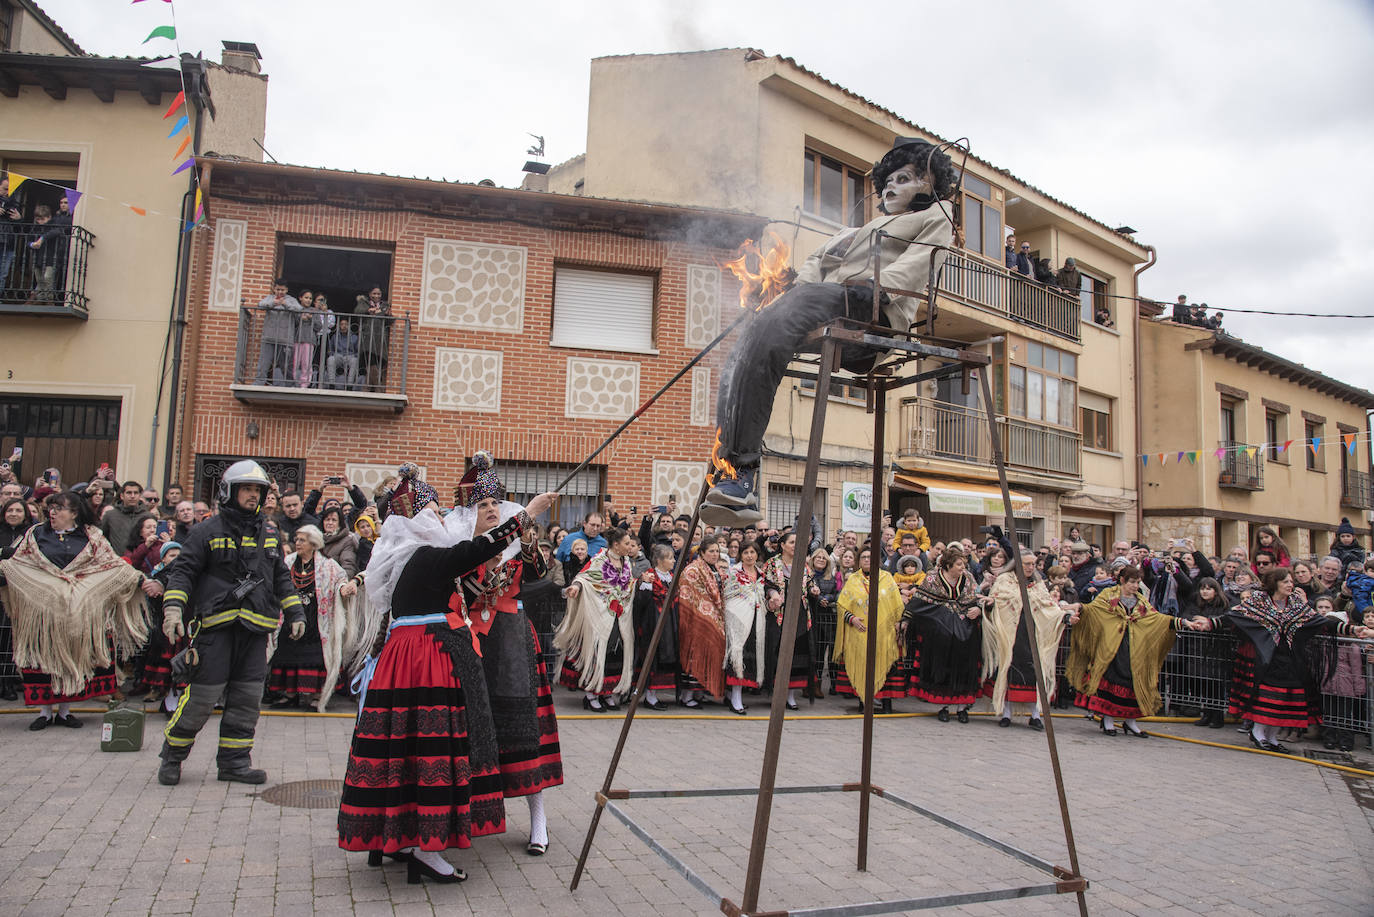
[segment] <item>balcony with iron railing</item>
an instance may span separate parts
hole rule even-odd
[[[897,450],[898,457],[919,457],[954,461],[989,467],[993,461],[986,417],[982,410],[919,397],[903,399],[900,406],[900,440]],[[1082,475],[1081,434],[1010,417],[999,417],[997,421],[1001,444],[1008,467],[1041,476],[1079,481]]]
[[[244,403],[329,405],[341,408],[400,412],[409,404],[406,392],[411,325],[409,316],[335,313],[260,305],[240,308],[232,393]]]
[[[85,289],[88,260],[95,236],[85,228],[54,220],[46,223],[0,221],[0,315],[72,318],[83,320],[88,319],[88,300]]]
[[[1244,443],[1223,441],[1218,444],[1224,452],[1221,459],[1218,483],[1222,488],[1258,491],[1264,489],[1264,473],[1265,453],[1263,448]]]
[[[947,257],[941,270],[939,286],[941,292],[1023,323],[1075,341],[1081,340],[1080,324],[1082,304],[1078,298],[1067,294],[1058,288],[1037,282],[1017,273],[970,256],[951,252]]]
[[[1341,505],[1356,509],[1374,509],[1374,480],[1369,473],[1346,468],[1342,470],[1341,478],[1342,482]]]

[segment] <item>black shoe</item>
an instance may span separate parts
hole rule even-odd
[[[1212,711],[1204,711],[1199,718],[1193,724],[1194,726],[1206,728],[1212,725]]]
[[[247,765],[232,770],[218,769],[218,780],[228,782],[238,782],[257,785],[265,783],[267,779],[267,774],[265,770],[253,768]]]
[[[40,731],[51,725],[53,721],[46,716],[41,715],[28,726],[30,731]]]
[[[1292,752],[1289,748],[1278,742],[1272,742],[1265,746],[1266,750],[1272,751],[1284,754],[1291,754]]]
[[[893,712],[892,698],[884,698],[881,702],[881,714],[892,714]]]
[[[604,712],[605,710],[599,698],[583,696],[582,704],[583,708],[595,712]]]
[[[1044,731],[1044,725],[1042,719],[1035,717],[1031,717],[1028,722],[1029,728],[1036,731]]]
[[[647,700],[644,700],[641,705],[653,711],[661,711],[666,709],[666,704],[659,702],[651,702]]]
[[[285,709],[298,707],[300,700],[299,696],[285,696],[279,697],[269,703],[269,707],[273,709]]]
[[[747,707],[742,706],[740,707],[735,707],[732,703],[730,706],[731,711],[736,714],[742,716],[747,714]]]
[[[1340,750],[1344,752],[1353,752],[1355,745],[1355,738],[1353,732],[1346,732],[1342,734],[1339,744]]]
[[[1128,736],[1140,738],[1148,738],[1149,734],[1137,728],[1133,730],[1130,727],[1124,726],[1122,728],[1124,733]]]
[[[1114,737],[1119,733],[1115,726],[1110,729],[1105,727],[1105,721],[1099,721],[1099,727],[1104,735]]]
[[[0,687],[0,700],[11,701],[17,700],[19,695],[16,690],[12,685],[7,683],[2,687]]]
[[[543,843],[537,843],[532,840],[527,843],[526,850],[527,854],[534,856],[542,856],[547,852],[548,846],[547,842]]]
[[[966,724],[969,722],[969,715],[968,710],[962,709],[957,712],[956,717],[959,723]]]
[[[411,859],[411,855],[405,852],[385,853],[381,851],[373,850],[368,853],[368,865],[371,867],[381,867],[383,856],[397,862],[409,862]]]
[[[418,859],[412,856],[407,862],[407,884],[420,884],[425,877],[441,884],[455,883],[464,881],[467,877],[464,871],[455,867],[453,873],[446,875],[438,872]]]
[[[685,708],[694,710],[701,709],[702,705],[696,698],[690,698],[685,701],[681,700],[677,701],[679,705]]]
[[[998,722],[998,726],[1002,728],[1007,728],[1011,726],[1011,718],[1003,716]]]
[[[82,728],[83,722],[70,713],[66,717],[56,716],[53,721],[53,725],[61,725],[70,728]]]
[[[1222,711],[1215,711],[1213,714],[1213,718],[1209,728],[1218,729],[1222,728],[1226,725],[1225,720],[1225,713]]]
[[[785,705],[788,710],[796,711],[800,709],[799,705],[788,700]]]
[[[937,714],[937,718],[940,722],[945,723],[949,722],[950,718],[948,707],[942,707]]]
[[[179,783],[181,775],[181,764],[179,761],[163,760],[158,770],[157,775],[158,782],[162,785],[167,786],[174,786]]]
[[[602,704],[605,709],[614,711],[620,709],[620,703],[615,695],[608,695],[600,698]]]
[[[1336,735],[1332,732],[1328,731],[1324,736],[1323,741],[1323,747],[1328,750],[1335,750],[1338,746],[1339,743]]]

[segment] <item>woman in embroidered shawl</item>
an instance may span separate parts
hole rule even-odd
[[[1230,712],[1253,723],[1251,741],[1264,750],[1288,752],[1276,739],[1280,728],[1304,728],[1321,722],[1321,685],[1331,675],[1336,661],[1334,641],[1314,639],[1321,635],[1354,636],[1365,640],[1374,635],[1374,628],[1352,625],[1322,614],[1296,595],[1290,569],[1269,569],[1261,578],[1262,588],[1251,591],[1248,598],[1224,615],[1198,619],[1198,629],[1206,631],[1226,625],[1241,636],[1233,674]]]
[[[636,583],[630,558],[636,550],[633,537],[625,529],[611,529],[607,535],[607,548],[591,559],[563,592],[568,601],[567,611],[554,636],[554,647],[566,653],[560,683],[584,690],[583,708],[595,712],[619,709],[619,699],[627,696],[634,686],[632,680],[634,644],[633,617],[633,596]]]
[[[758,566],[759,553],[755,542],[741,544],[738,567],[723,573],[723,590],[726,634],[725,681],[729,689],[729,705],[734,714],[743,715],[747,712],[742,695],[744,687],[757,688],[763,683],[766,654],[766,619],[767,598],[762,570]]]
[[[1100,591],[1090,604],[1083,605],[1071,633],[1071,648],[1065,676],[1078,695],[1075,704],[1101,716],[1101,730],[1108,736],[1116,736],[1115,719],[1122,719],[1126,735],[1146,738],[1136,722],[1139,717],[1153,715],[1162,704],[1157,685],[1164,661],[1174,644],[1175,630],[1197,628],[1189,619],[1156,612],[1141,589],[1142,570],[1128,565],[1117,570],[1117,585]]]
[[[967,559],[959,545],[952,545],[939,556],[936,571],[926,576],[923,582],[912,586],[912,596],[903,613],[902,630],[910,645],[912,659],[908,696],[942,705],[936,717],[942,722],[949,722],[951,705],[959,707],[957,718],[960,723],[969,723],[968,711],[982,694],[981,664],[982,656],[981,614],[983,606],[992,601],[990,597],[979,595],[976,580],[966,569]]]
[[[995,578],[992,588],[993,603],[986,612],[983,628],[983,653],[984,693],[991,697],[993,714],[1000,714],[999,727],[1011,726],[1012,703],[1033,703],[1028,725],[1034,730],[1044,730],[1040,704],[1035,682],[1031,640],[1026,616],[1023,611],[1019,582],[1015,569],[1008,569]],[[1067,614],[1050,592],[1035,566],[1036,557],[1032,552],[1021,550],[1020,556],[1037,631],[1038,649],[1047,695],[1052,698],[1055,685],[1056,657]]]
[[[649,551],[650,567],[642,573],[635,592],[634,611],[636,657],[636,680],[646,664],[649,669],[643,704],[651,710],[660,711],[666,709],[666,705],[659,700],[658,691],[666,691],[671,696],[676,686],[676,673],[678,661],[676,616],[664,607],[668,588],[671,582],[675,560],[671,548],[666,544],[653,544]],[[668,618],[664,622],[654,658],[647,658],[648,648],[661,616],[666,614]]]
[[[324,711],[339,681],[350,632],[351,599],[357,592],[357,585],[341,565],[324,554],[325,535],[314,524],[299,527],[293,538],[296,551],[284,558],[305,611],[306,632],[300,640],[279,641],[275,632],[269,642],[270,662],[267,691],[280,697],[272,703],[272,707],[298,707],[303,699],[320,712]]]
[[[702,690],[719,702],[725,692],[726,631],[722,580],[717,566],[720,556],[718,542],[705,540],[699,547],[696,556],[683,570],[677,597],[677,624],[679,661],[681,685],[678,702],[691,709],[699,708]]]
[[[549,681],[535,628],[518,598],[526,582],[537,582],[546,572],[546,565],[532,530],[497,557],[482,564],[461,579],[462,598],[455,594],[450,607],[467,602],[474,632],[478,635],[499,752],[504,798],[526,798],[532,824],[525,852],[541,857],[549,848],[543,790],[563,784],[563,771],[558,728]],[[446,518],[446,527],[464,538],[482,535],[521,512],[524,507],[506,499],[506,490],[495,470],[492,454],[481,450],[473,455],[469,468],[455,489],[456,509]]]
[[[88,501],[70,491],[50,495],[45,502],[48,521],[29,529],[0,566],[0,597],[11,618],[15,661],[22,671],[25,703],[41,707],[41,714],[28,728],[37,731],[56,724],[78,729],[83,723],[68,712],[70,703],[115,693],[118,685],[113,662],[136,651],[148,639],[144,596],[161,594],[161,586],[122,560],[91,521]]]
[[[782,641],[782,628],[786,596],[792,570],[797,537],[795,532],[787,532],[780,537],[780,553],[769,558],[762,568],[767,603],[766,626],[766,659],[765,682],[772,688]],[[799,605],[800,616],[788,678],[787,709],[799,710],[796,698],[796,690],[807,688],[813,675],[811,644],[810,594],[811,588],[809,565],[804,571],[803,584],[803,599]]]
[[[365,578],[368,615],[363,634],[375,633],[374,623],[386,623],[386,641],[375,658],[369,659],[357,681],[360,709],[351,745],[338,816],[338,845],[345,850],[369,852],[369,865],[381,866],[383,855],[407,862],[408,882],[419,884],[425,877],[441,883],[462,881],[466,876],[440,855],[444,849],[471,847],[471,838],[505,831],[505,817],[498,747],[478,644],[466,607],[450,608],[456,579],[500,554],[534,524],[531,517],[551,507],[555,494],[538,494],[523,512],[482,535],[461,541],[438,516],[438,496],[409,462],[403,466]]]
[[[898,634],[903,608],[899,590],[891,574],[873,564],[871,548],[865,547],[859,552],[857,569],[846,578],[838,600],[840,612],[835,641],[835,660],[843,665],[843,671],[839,673],[837,689],[840,694],[866,701],[867,633],[869,627],[877,627],[877,645],[874,670],[875,700],[881,701],[881,713],[892,713],[892,698],[906,696],[906,686],[900,664],[902,654]],[[877,569],[879,595],[876,621],[869,621],[870,574],[873,568]]]

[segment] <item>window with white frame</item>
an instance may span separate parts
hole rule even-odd
[[[553,324],[550,344],[556,346],[651,353],[654,349],[654,320],[655,278],[652,274],[621,272],[561,266],[555,269]]]
[[[797,525],[801,507],[802,487],[797,485],[770,483],[768,488],[767,509],[767,522],[769,527],[779,529],[784,527]],[[825,488],[817,488],[814,502],[813,513],[819,523],[821,532],[828,531],[826,524],[827,493]],[[810,522],[804,522],[800,528],[809,542]]]

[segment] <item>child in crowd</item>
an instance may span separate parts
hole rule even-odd
[[[894,553],[899,550],[901,539],[905,534],[912,534],[916,539],[918,549],[922,552],[928,552],[932,546],[927,529],[917,510],[913,508],[907,508],[903,513],[901,521],[896,528],[891,540],[890,549]]]
[[[1093,578],[1089,583],[1089,591],[1093,596],[1105,589],[1117,585],[1116,581],[1111,575],[1105,566],[1099,565],[1095,569]]]
[[[1336,666],[1322,686],[1323,721],[1323,744],[1326,749],[1354,750],[1355,733],[1344,725],[1335,727],[1332,723],[1353,724],[1362,732],[1367,731],[1365,697],[1367,690],[1360,645],[1347,640],[1337,640]],[[1314,603],[1317,610],[1324,615],[1346,619],[1345,615],[1335,610],[1333,600],[1328,596],[1322,596]],[[1362,614],[1367,627],[1374,618],[1374,609],[1367,609]]]
[[[926,574],[922,571],[919,559],[913,556],[908,555],[901,558],[897,566],[897,571],[893,577],[898,586],[904,604],[910,600],[914,586],[919,585],[924,581]]]
[[[1355,610],[1359,616],[1372,606],[1371,593],[1374,593],[1374,555],[1364,561],[1362,569],[1358,564],[1351,563],[1346,578],[1346,585],[1349,589],[1353,597]]]

